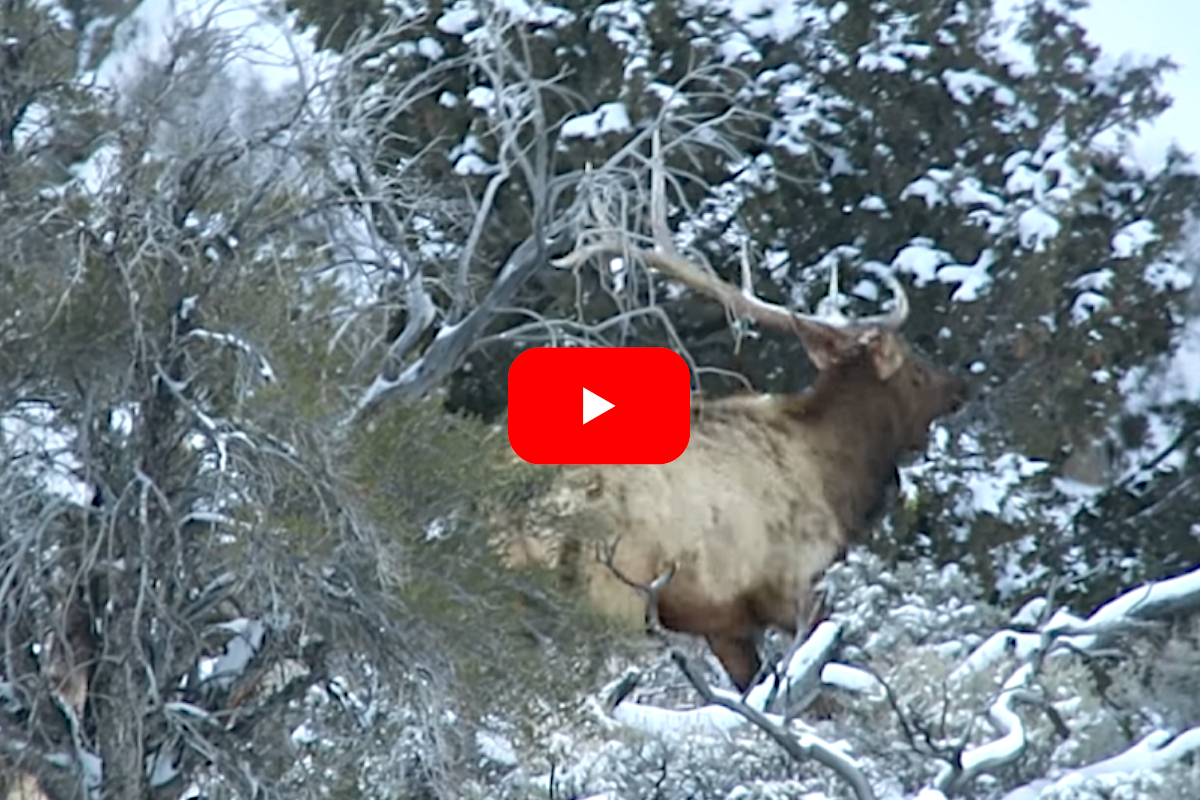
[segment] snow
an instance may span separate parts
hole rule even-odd
[[[119,158],[120,150],[116,144],[105,144],[100,147],[87,159],[81,163],[72,165],[71,172],[80,183],[86,192],[94,196],[99,194],[106,186],[110,185],[110,180],[115,177],[119,169]]]
[[[495,5],[496,10],[514,20],[522,21],[534,25],[565,25],[575,18],[570,11],[549,4],[537,2],[531,5],[523,0],[499,0]],[[438,18],[435,24],[438,29],[445,34],[464,37],[468,42],[472,39],[471,34],[484,22],[476,4],[467,0],[457,0]]]
[[[219,656],[202,659],[198,666],[197,673],[201,681],[213,681],[220,686],[228,686],[242,673],[263,644],[266,632],[266,626],[262,621],[240,618],[221,623],[218,627],[234,634],[226,644],[225,652]]]
[[[952,295],[952,299],[957,302],[967,303],[977,300],[992,284],[990,269],[996,261],[995,250],[985,247],[974,264],[968,265],[956,264],[943,266],[937,273],[937,279],[943,283],[959,283]]]
[[[114,40],[120,42],[96,69],[95,78],[100,86],[123,88],[139,73],[147,62],[160,62],[168,56],[171,41],[181,28],[210,26],[236,33],[238,46],[227,63],[228,71],[240,85],[256,84],[273,93],[305,76],[311,81],[323,67],[310,35],[296,34],[287,19],[279,16],[276,4],[267,0],[142,0],[114,33]]]
[[[435,61],[439,60],[444,56],[445,50],[443,46],[436,40],[431,37],[425,36],[418,40],[417,45],[417,52],[423,57],[431,61]]]
[[[1132,615],[1141,607],[1167,605],[1186,597],[1194,597],[1200,594],[1200,568],[1171,579],[1150,583],[1124,593],[1100,607],[1086,622],[1087,627],[1108,625]]]
[[[1159,238],[1157,231],[1153,223],[1148,220],[1138,220],[1123,227],[1113,236],[1112,243],[1113,257],[1117,259],[1126,259],[1140,255],[1145,247]]]
[[[723,64],[730,65],[742,62],[754,63],[762,60],[762,55],[742,31],[736,31],[720,43],[719,50]]]
[[[1115,276],[1113,270],[1104,267],[1103,269],[1087,272],[1076,278],[1072,283],[1075,288],[1099,292],[1106,290],[1110,287]]]
[[[42,146],[50,142],[52,130],[52,119],[48,108],[40,103],[32,103],[19,118],[20,122],[12,131],[12,141],[15,148],[19,150]]]
[[[73,432],[59,425],[56,413],[49,406],[34,402],[19,403],[7,413],[0,416],[0,438],[10,465],[39,481],[46,492],[77,506],[86,507],[92,500],[94,489],[76,476],[82,472],[80,463],[73,453],[75,436]]]
[[[509,739],[501,734],[492,731],[480,729],[475,734],[476,744],[481,756],[485,759],[503,767],[516,767],[520,763],[515,749]]]
[[[950,95],[956,102],[966,105],[970,105],[979,97],[988,91],[994,89],[997,85],[995,80],[975,70],[958,70],[948,69],[943,71],[942,78]]]
[[[1061,225],[1055,217],[1039,206],[1033,206],[1022,213],[1018,219],[1018,238],[1022,246],[1037,252],[1043,251],[1047,243],[1058,235]]]
[[[453,167],[455,174],[464,176],[471,175],[491,175],[496,173],[499,169],[498,165],[489,162],[474,153],[466,153],[456,160]]]
[[[1200,401],[1200,317],[1192,317],[1176,334],[1176,340],[1171,354],[1158,365],[1130,370],[1121,380],[1122,391],[1126,398],[1127,408],[1134,413],[1144,413],[1158,406],[1166,406],[1179,401]]]
[[[1040,632],[1024,632],[1012,630],[1001,630],[994,633],[974,650],[951,674],[951,680],[962,680],[1010,656],[1026,662],[1038,653],[1079,651],[1086,652],[1095,646],[1101,634],[1111,631],[1125,621],[1135,618],[1139,612],[1153,608],[1160,611],[1184,600],[1200,595],[1200,568],[1168,580],[1150,583],[1125,592],[1102,606],[1085,620],[1061,608],[1042,626]],[[1025,623],[1033,613],[1023,610],[1019,617]],[[1043,608],[1035,607],[1039,615]]]
[[[498,171],[499,166],[486,160],[481,154],[483,150],[483,145],[479,138],[474,135],[467,135],[459,145],[451,149],[449,157],[454,160],[454,172],[459,175],[493,175]],[[468,94],[468,99],[475,92],[473,101],[477,103],[484,101],[485,96],[478,87]],[[493,95],[489,88],[486,92],[486,98],[489,103]]]
[[[746,724],[745,718],[739,714],[723,707],[711,706],[685,710],[668,709],[636,703],[621,703],[612,712],[612,718],[623,724],[644,732],[662,736],[685,737],[696,735],[723,735]]]
[[[623,133],[633,130],[625,104],[618,102],[602,103],[594,112],[576,116],[563,123],[560,134],[564,138],[581,138],[596,139],[608,133]]]
[[[1004,200],[995,194],[984,189],[978,179],[972,176],[967,176],[956,185],[952,194],[952,200],[958,207],[982,206],[996,212],[1003,211],[1006,204]]]
[[[972,774],[990,765],[1011,762],[1026,746],[1025,730],[1021,720],[1012,707],[1018,696],[1017,690],[1027,685],[1033,678],[1032,666],[1027,664],[1015,671],[1004,684],[1004,690],[988,711],[988,721],[1001,736],[985,744],[965,750],[961,756],[961,766],[965,773]]]
[[[957,513],[964,518],[972,518],[981,513],[989,514],[1008,521],[1020,521],[1023,509],[1020,501],[1012,495],[1012,489],[1025,479],[1043,472],[1050,466],[1044,461],[1029,459],[1018,453],[1007,453],[964,473],[963,480],[966,496]]]
[[[936,206],[947,204],[947,199],[943,187],[944,180],[950,177],[938,170],[930,170],[930,174],[916,179],[903,189],[898,198],[903,201],[911,197],[915,197],[924,200],[927,208],[932,208]]]
[[[542,2],[527,3],[526,0],[497,0],[496,7],[506,12],[516,19],[535,25],[563,25],[568,24],[575,19],[574,14],[562,8]]]
[[[707,706],[685,710],[666,709],[630,702],[619,704],[611,713],[612,719],[648,733],[683,737],[695,734],[725,734],[748,723],[743,716],[721,706]],[[803,683],[819,669],[823,682],[827,671],[831,682],[852,691],[865,691],[879,687],[869,674],[852,667],[825,663],[840,637],[842,625],[828,620],[819,624],[796,650],[782,673],[785,687]],[[775,691],[774,680],[765,680],[751,689],[744,701],[747,706],[764,712]],[[714,693],[732,700],[740,700],[740,695],[714,688]],[[772,714],[765,714],[776,725],[784,725],[783,718]]]
[[[1039,779],[1005,794],[1002,800],[1037,800],[1047,789],[1079,783],[1081,778],[1095,778],[1103,776],[1127,775],[1139,772],[1159,770],[1188,754],[1200,750],[1200,728],[1193,728],[1174,736],[1165,730],[1157,730],[1146,736],[1131,748],[1115,756],[1081,768],[1071,770],[1055,780]]]
[[[915,239],[899,251],[890,264],[894,270],[913,275],[915,284],[920,287],[936,279],[939,267],[954,261],[953,257],[944,251],[934,247],[932,240],[923,237]]]
[[[156,788],[164,786],[174,780],[179,774],[178,760],[172,749],[164,745],[146,758],[147,764],[148,779],[150,786]]]
[[[837,663],[829,663],[822,668],[821,681],[826,685],[857,693],[876,692],[881,692],[883,688],[875,676],[868,672],[848,665]]]
[[[291,741],[297,745],[306,745],[315,743],[319,738],[314,727],[308,722],[304,722],[293,729],[290,735]]]
[[[1110,306],[1110,301],[1102,295],[1095,292],[1085,291],[1075,296],[1070,312],[1072,324],[1077,325],[1084,323],[1097,312],[1102,311]]]
[[[1036,597],[1026,602],[1013,616],[1011,621],[1014,626],[1034,628],[1041,620],[1048,602],[1044,597]]]
[[[821,12],[806,3],[797,3],[792,0],[726,0],[713,3],[714,12],[720,10],[722,5],[727,5],[730,19],[753,38],[772,38],[778,43],[792,40],[818,19]],[[833,8],[828,14],[836,13]]]
[[[881,212],[887,210],[886,202],[880,197],[876,195],[869,195],[860,200],[859,207],[865,210],[875,212]]]
[[[1195,279],[1191,272],[1184,269],[1172,260],[1167,259],[1149,263],[1143,271],[1142,278],[1145,282],[1160,292],[1168,291],[1173,292],[1184,291],[1191,288],[1195,283]]]
[[[996,0],[995,5],[996,23],[981,38],[981,45],[989,49],[994,49],[1012,77],[1017,78],[1030,76],[1036,71],[1035,60],[1028,46],[1018,41],[1016,37],[1019,19],[1018,12],[1027,5],[1026,0]]]
[[[461,36],[467,33],[480,18],[477,10],[470,4],[459,2],[452,6],[441,15],[435,23],[437,28],[444,33],[451,35]]]
[[[467,92],[466,98],[473,107],[481,109],[489,109],[494,105],[495,99],[495,93],[490,87],[475,86]]]

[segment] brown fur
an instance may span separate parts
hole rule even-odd
[[[553,564],[566,582],[582,584],[597,608],[637,625],[644,623],[645,601],[596,557],[598,545],[615,543],[613,565],[627,578],[644,586],[674,566],[675,574],[659,598],[658,615],[665,628],[704,636],[738,687],[745,689],[760,669],[756,643],[766,628],[806,632],[814,614],[813,587],[826,568],[879,516],[897,483],[897,460],[904,451],[924,447],[929,423],[961,402],[962,382],[910,354],[908,346],[897,333],[873,328],[848,344],[847,334],[802,336],[820,373],[813,390],[801,395],[762,395],[696,403],[689,446],[682,456],[669,464],[577,466],[564,468],[544,508],[556,519],[540,538],[530,526],[507,546],[511,561]]]

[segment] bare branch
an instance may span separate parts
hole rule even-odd
[[[665,167],[660,128],[655,127],[651,133],[649,221],[649,240],[627,229],[614,229],[604,224],[613,215],[593,213],[594,219],[580,236],[572,252],[551,262],[558,268],[572,269],[594,258],[633,258],[702,294],[719,301],[737,317],[748,319],[765,326],[788,331],[816,327],[825,330],[832,328],[855,331],[873,328],[899,329],[909,313],[908,297],[897,280],[889,274],[881,276],[896,297],[896,308],[888,314],[849,320],[843,317],[823,317],[805,314],[759,299],[753,291],[747,253],[743,250],[740,289],[720,279],[702,256],[695,254],[692,261],[677,251],[667,221]],[[837,292],[836,272],[831,278],[831,292]]]
[[[706,703],[728,709],[740,715],[765,733],[792,758],[799,763],[812,759],[832,770],[848,783],[858,800],[873,800],[875,795],[871,786],[855,760],[815,736],[794,737],[789,731],[772,721],[767,715],[736,698],[714,692],[699,672],[680,651],[672,650],[671,657]]]

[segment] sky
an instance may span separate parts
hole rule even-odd
[[[1181,68],[1166,78],[1163,88],[1175,98],[1175,105],[1163,115],[1156,124],[1144,132],[1135,146],[1135,154],[1144,165],[1160,162],[1172,140],[1191,153],[1200,154],[1200,0],[1092,0],[1092,7],[1080,13],[1080,18],[1090,32],[1091,38],[1107,52],[1115,56],[1128,52],[1170,56]]]

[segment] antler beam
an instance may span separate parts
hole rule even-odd
[[[572,269],[596,257],[618,257],[633,258],[702,294],[720,302],[736,315],[764,326],[793,332],[811,325],[819,325],[826,331],[831,328],[854,332],[869,328],[898,330],[908,316],[909,308],[907,297],[899,282],[891,275],[880,276],[896,297],[896,306],[890,313],[850,320],[829,318],[797,312],[787,307],[762,300],[754,294],[748,254],[743,251],[740,289],[718,277],[706,263],[690,261],[676,250],[667,223],[664,161],[662,157],[660,131],[652,133],[652,153],[649,161],[651,184],[649,222],[653,244],[652,249],[636,244],[628,232],[605,225],[582,232],[573,252],[551,262],[558,268]],[[837,287],[835,277],[830,287]]]

